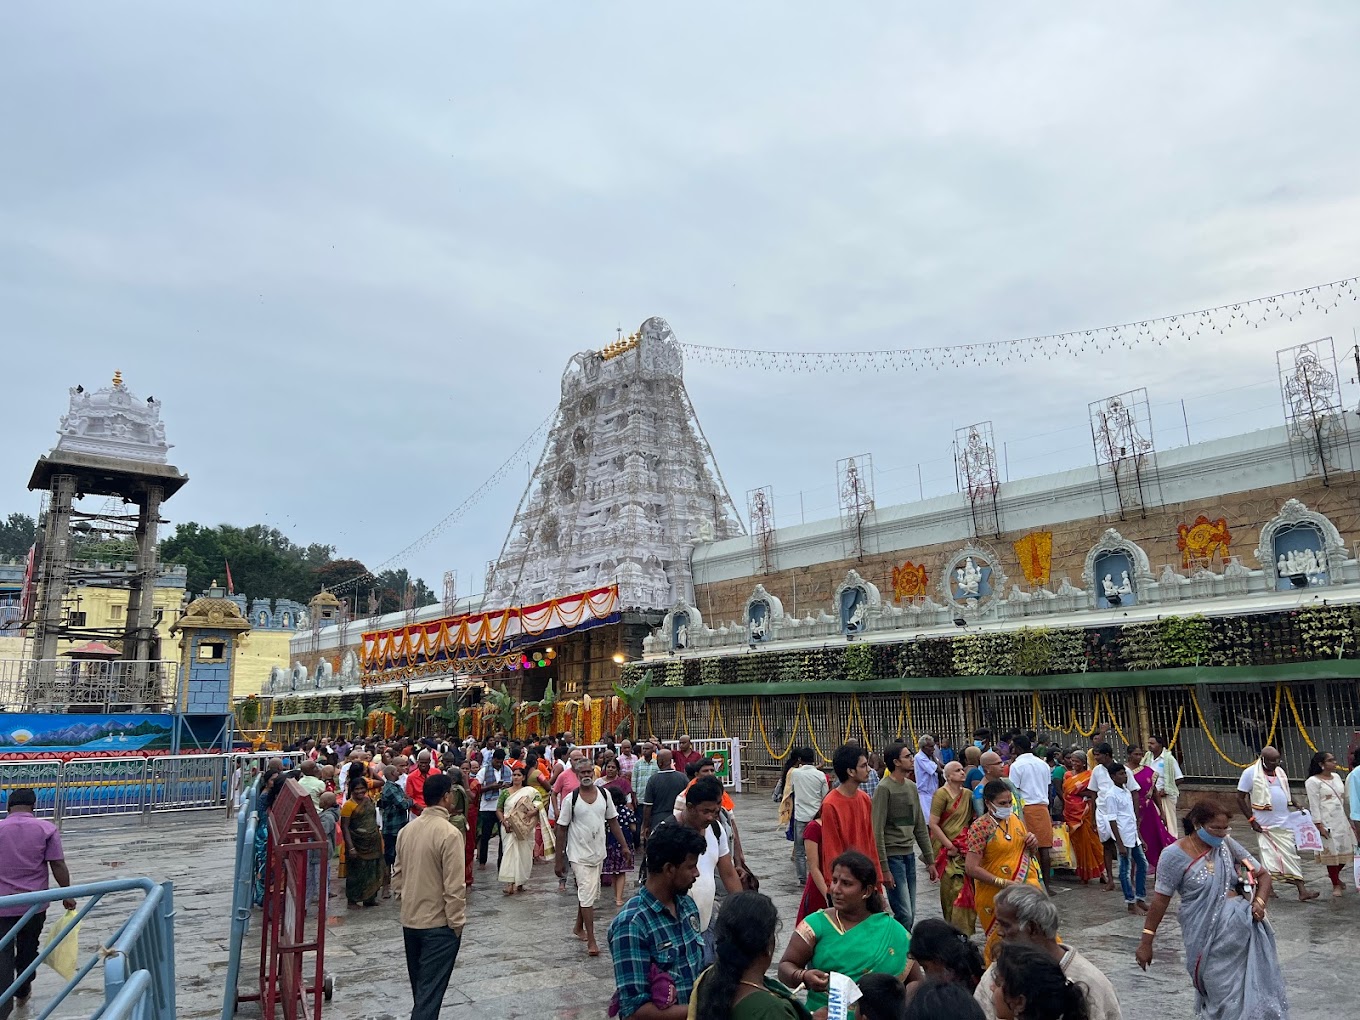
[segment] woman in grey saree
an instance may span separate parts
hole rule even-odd
[[[1156,877],[1156,889],[1135,959],[1145,970],[1153,956],[1153,939],[1174,893],[1180,893],[1178,916],[1184,940],[1186,967],[1197,993],[1196,1016],[1218,1020],[1287,1020],[1289,1014],[1284,982],[1279,965],[1273,928],[1265,917],[1265,906],[1271,895],[1271,877],[1243,847],[1228,836],[1229,814],[1217,805],[1202,803],[1191,809],[1186,821],[1193,833],[1162,851]]]

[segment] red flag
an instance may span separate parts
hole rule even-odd
[[[232,577],[230,569],[229,562],[224,560],[226,570],[226,574],[228,594],[234,594],[234,590]]]

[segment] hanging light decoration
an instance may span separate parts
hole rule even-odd
[[[1110,351],[1117,344],[1128,351],[1141,344],[1164,345],[1168,342],[1190,342],[1201,335],[1249,326],[1256,328],[1281,320],[1290,321],[1307,313],[1327,313],[1345,300],[1360,301],[1360,277],[1352,277],[1310,287],[1184,313],[1072,332],[954,345],[927,346],[875,351],[774,351],[730,348],[680,343],[687,358],[731,368],[752,368],[772,371],[805,372],[924,371],[1031,360],[1066,355],[1098,354]]]

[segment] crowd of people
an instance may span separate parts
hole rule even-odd
[[[734,805],[716,774],[718,764],[682,737],[670,748],[653,739],[582,749],[565,734],[554,739],[463,741],[303,742],[288,764],[272,760],[257,781],[263,813],[285,777],[295,778],[316,803],[351,910],[375,906],[399,894],[416,1020],[435,1017],[458,953],[468,891],[497,843],[497,879],[504,896],[521,894],[537,861],[551,861],[562,893],[573,880],[577,904],[572,933],[590,957],[602,954],[594,907],[608,888],[618,909],[604,936],[616,978],[610,1016],[654,1020],[704,1017],[773,1020],[856,1014],[869,1020],[935,1016],[1073,1020],[1121,1017],[1115,988],[1070,940],[1059,941],[1060,915],[1049,893],[1058,860],[1082,882],[1122,891],[1126,909],[1145,925],[1134,961],[1146,969],[1167,907],[1175,897],[1198,1014],[1214,1018],[1287,1017],[1288,1007],[1267,907],[1279,882],[1294,884],[1302,901],[1316,897],[1303,880],[1297,841],[1297,802],[1276,748],[1266,747],[1238,783],[1239,810],[1258,837],[1255,855],[1229,834],[1233,812],[1220,800],[1203,800],[1182,813],[1180,763],[1159,736],[1117,760],[1101,729],[1086,748],[1062,748],[1033,733],[978,734],[961,753],[929,736],[889,744],[879,757],[851,740],[833,753],[830,774],[810,748],[793,749],[774,792],[802,897],[785,946],[776,945],[781,918],[745,859]],[[1302,787],[1336,896],[1360,832],[1360,780],[1341,780],[1334,755],[1319,752]],[[916,921],[918,871],[936,887],[942,917]],[[319,896],[319,869],[332,865],[317,859],[308,885]]]

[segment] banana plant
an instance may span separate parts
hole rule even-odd
[[[367,728],[369,713],[364,707],[361,701],[356,701],[350,710],[346,720],[353,732],[359,735],[365,735]]]
[[[459,703],[457,698],[454,694],[450,694],[444,704],[434,709],[430,713],[431,718],[438,720],[448,727],[452,727],[457,723],[459,716]]]
[[[489,686],[486,688],[483,700],[484,704],[490,708],[497,727],[507,733],[512,731],[515,719],[514,714],[514,702],[503,685],[499,691]]]
[[[617,683],[612,684],[615,695],[626,705],[631,716],[634,728],[641,725],[641,716],[647,696],[653,683],[653,674],[650,669],[645,671],[642,677],[636,685],[629,687],[624,687]]]
[[[546,686],[543,697],[538,703],[538,716],[541,729],[551,729],[553,725],[554,711],[558,699],[551,677]]]
[[[381,710],[392,717],[399,731],[403,733],[408,733],[414,718],[413,710],[407,705],[402,704],[394,694]]]

